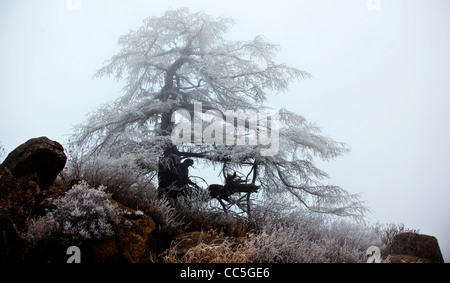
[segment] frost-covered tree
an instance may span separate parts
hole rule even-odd
[[[202,12],[192,13],[187,9],[168,10],[162,17],[150,17],[145,20],[143,26],[119,38],[120,52],[114,56],[97,72],[96,77],[114,77],[125,82],[122,96],[112,103],[102,106],[89,116],[87,121],[78,127],[73,141],[85,147],[91,156],[106,155],[112,158],[118,158],[123,154],[134,154],[137,165],[158,177],[158,188],[162,193],[166,189],[179,189],[180,168],[187,170],[193,161],[206,167],[219,168],[223,171],[223,178],[240,176],[240,184],[249,185],[267,198],[278,194],[283,195],[287,194],[312,211],[347,216],[359,216],[365,209],[356,195],[352,195],[337,186],[325,185],[320,182],[328,177],[326,173],[315,166],[314,157],[328,160],[339,156],[348,151],[344,144],[321,135],[318,127],[308,122],[302,117],[286,109],[279,110],[263,123],[260,119],[252,122],[255,113],[264,109],[269,95],[286,92],[291,82],[311,77],[309,73],[274,61],[280,48],[259,35],[248,41],[230,41],[223,37],[234,23],[233,19],[221,17],[215,18]],[[242,131],[227,130],[229,126],[240,125],[233,119],[228,121],[226,112],[240,110],[250,113],[242,123],[246,129]],[[262,154],[271,144],[261,142],[263,133],[276,137],[277,149],[273,154]],[[248,141],[243,144],[225,142],[219,143],[222,138],[232,133],[237,140],[241,134]],[[222,198],[232,203],[239,203],[238,191],[230,190],[228,195]],[[187,124],[179,130],[184,118],[203,119],[199,126]],[[187,186],[200,188],[194,182],[184,179]],[[182,144],[173,142],[176,137],[189,142]],[[196,135],[196,131],[202,131],[203,136]],[[254,138],[255,143],[247,142]]]

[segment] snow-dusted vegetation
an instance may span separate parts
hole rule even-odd
[[[70,243],[79,244],[86,240],[97,239],[113,235],[113,226],[118,224],[121,212],[116,205],[112,204],[109,199],[110,195],[105,192],[106,187],[91,188],[86,182],[80,182],[67,191],[64,197],[54,200],[53,203],[55,209],[49,212],[44,216],[37,219],[29,224],[27,233],[22,237],[33,246],[43,245],[43,242],[50,243],[53,241],[62,241],[67,244]]]
[[[265,104],[269,95],[279,95],[287,91],[290,83],[311,77],[307,72],[275,62],[279,47],[260,36],[248,41],[230,41],[223,37],[234,22],[228,18],[214,18],[201,12],[193,13],[186,9],[168,10],[162,17],[148,17],[140,29],[130,31],[119,39],[120,52],[111,58],[97,73],[97,77],[111,76],[125,82],[122,96],[115,101],[100,107],[89,115],[86,121],[78,126],[70,141],[67,166],[59,177],[59,183],[70,188],[64,197],[55,201],[56,208],[40,218],[32,221],[24,238],[37,246],[42,239],[60,238],[81,241],[110,236],[114,233],[113,225],[119,222],[119,211],[110,198],[153,219],[159,230],[164,252],[160,260],[168,262],[366,262],[366,249],[370,246],[386,247],[392,234],[402,229],[364,223],[365,204],[360,198],[335,185],[330,185],[327,173],[315,166],[315,158],[328,161],[349,152],[346,145],[321,134],[320,129],[300,115],[285,108],[278,110],[265,121],[263,116],[253,122],[251,113],[269,113]],[[177,235],[195,231],[215,231],[220,234],[221,242],[199,242],[180,257],[171,241]],[[193,164],[206,170],[216,170],[217,184],[208,184],[202,176],[192,177],[188,170]],[[178,112],[194,123],[188,124],[174,134],[181,121]],[[239,122],[239,114],[230,121],[223,113],[239,113],[248,116]],[[277,150],[271,154],[262,154],[276,144]],[[263,137],[269,133],[272,139],[270,145]],[[220,142],[232,134],[233,142]],[[173,142],[182,136],[184,143]]]
[[[168,11],[160,17],[150,17],[145,20],[143,26],[124,35],[119,40],[120,52],[111,58],[97,73],[98,77],[111,76],[126,81],[122,96],[114,102],[102,106],[90,114],[86,122],[79,125],[71,141],[75,151],[81,153],[80,160],[94,164],[98,158],[112,160],[107,162],[136,168],[140,171],[130,173],[144,175],[154,182],[162,194],[170,198],[206,188],[197,184],[187,177],[188,167],[193,164],[207,168],[218,168],[222,174],[221,182],[227,184],[227,177],[231,175],[237,188],[228,190],[225,196],[217,197],[224,211],[228,211],[233,207],[250,217],[250,194],[257,191],[265,198],[289,196],[291,201],[311,211],[343,216],[361,217],[366,209],[363,202],[358,197],[337,186],[326,184],[327,173],[316,167],[314,159],[331,160],[349,151],[345,144],[321,135],[319,128],[298,114],[284,108],[276,111],[276,116],[271,115],[270,123],[260,117],[256,124],[257,128],[250,127],[251,121],[224,120],[224,124],[217,124],[220,119],[204,120],[193,124],[193,138],[183,137],[186,142],[182,144],[174,143],[172,135],[178,123],[175,114],[180,112],[190,116],[194,122],[207,114],[214,116],[228,111],[257,112],[267,109],[265,104],[269,95],[279,95],[287,91],[291,82],[309,78],[311,74],[275,61],[280,48],[260,36],[248,41],[228,41],[223,37],[234,22],[228,18],[214,18],[202,12],[191,13],[187,8]],[[279,149],[272,155],[261,154],[262,150],[270,148],[275,142],[268,144],[263,141],[262,132],[277,136],[276,142]],[[235,138],[244,142],[210,143],[212,137],[223,142],[222,135],[230,135],[230,130]],[[249,198],[238,197],[236,193],[248,192]],[[203,137],[204,129],[209,127],[209,138]],[[199,111],[195,106],[200,103],[204,107]],[[257,143],[245,142],[248,139],[254,139]]]

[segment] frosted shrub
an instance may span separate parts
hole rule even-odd
[[[155,190],[153,183],[151,181],[155,174],[148,174],[148,168],[152,168],[152,163],[139,154],[135,153],[117,154],[113,156],[105,154],[96,154],[83,156],[83,148],[73,145],[69,145],[69,150],[66,154],[69,156],[66,168],[58,175],[65,185],[69,185],[72,180],[83,180],[94,187],[105,186],[115,199],[120,198],[122,199],[135,196],[134,192],[138,188],[142,191],[146,190],[151,191]],[[139,157],[139,162],[135,160]]]
[[[213,229],[221,230],[224,232],[230,232],[238,223],[238,221],[230,215],[219,212],[216,209],[212,208],[208,202],[210,199],[209,193],[205,191],[198,191],[177,199],[174,205],[178,217],[182,219],[187,224],[186,229],[190,231],[208,230]]]
[[[105,192],[105,187],[93,188],[89,187],[85,182],[81,182],[68,191],[63,198],[53,201],[57,208],[53,211],[33,222],[29,226],[28,231],[25,237],[30,244],[35,245],[44,240],[57,239],[61,239],[66,242],[76,243],[80,243],[86,240],[96,239],[100,239],[104,236],[110,236],[114,234],[113,225],[119,224],[121,211],[113,204],[109,200],[110,195]]]
[[[402,223],[396,224],[392,223],[390,224],[383,224],[385,225],[378,224],[378,229],[382,239],[383,245],[384,249],[385,248],[391,244],[395,236],[401,233],[410,232],[415,233],[419,233],[419,229],[414,229],[406,228],[404,224]]]
[[[282,199],[282,202],[275,200],[269,203],[262,203],[256,212],[264,217],[264,224],[261,235],[257,235],[254,252],[256,261],[269,262],[361,262],[367,261],[366,251],[369,246],[377,246],[383,249],[380,230],[378,226],[372,227],[363,222],[347,218],[334,217],[329,215],[313,213],[301,208],[282,204],[289,204],[289,200]]]
[[[177,219],[176,210],[172,207],[167,199],[158,199],[148,199],[145,201],[141,202],[140,210],[141,208],[146,215],[150,216],[155,222],[159,224],[162,233],[171,234],[175,234],[184,228],[186,224],[181,220]]]
[[[281,225],[277,227],[264,227],[262,233],[255,236],[251,244],[252,246],[251,251],[253,259],[253,262],[272,263],[314,263],[327,262],[325,255],[325,249],[314,242],[309,240],[309,234],[298,227]]]
[[[384,248],[379,232],[376,227],[372,227],[362,222],[357,222],[347,221],[340,219],[338,219],[324,225],[323,225],[321,234],[321,245],[327,249],[326,257],[332,262],[365,262],[367,259],[366,252],[368,247],[372,246],[376,246],[382,249]]]

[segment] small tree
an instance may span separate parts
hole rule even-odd
[[[96,77],[113,76],[118,80],[125,79],[124,95],[114,102],[103,106],[89,116],[87,122],[79,126],[74,140],[89,149],[89,154],[106,154],[111,157],[118,157],[125,153],[135,155],[136,163],[149,172],[158,172],[158,190],[167,195],[172,191],[186,193],[186,188],[201,188],[183,175],[194,161],[208,167],[220,165],[224,179],[230,178],[221,189],[227,191],[226,198],[215,195],[221,202],[225,211],[230,207],[222,201],[240,205],[241,209],[249,213],[250,192],[261,191],[268,197],[278,194],[288,194],[311,211],[347,216],[360,216],[365,209],[356,195],[351,195],[337,186],[324,185],[319,182],[328,175],[314,165],[313,156],[327,161],[349,151],[344,144],[320,135],[319,128],[309,123],[302,117],[285,109],[278,110],[275,114],[263,111],[269,95],[286,92],[291,82],[311,77],[309,73],[275,62],[279,47],[258,36],[248,41],[229,41],[223,37],[233,23],[232,19],[220,17],[214,18],[202,12],[190,13],[188,9],[168,10],[162,17],[150,17],[145,20],[143,26],[119,38],[120,52],[109,60],[97,73]],[[242,197],[236,195],[247,192],[247,206],[242,206]],[[246,117],[243,121],[238,119],[243,113]]]

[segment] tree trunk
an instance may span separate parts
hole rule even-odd
[[[159,161],[158,168],[158,195],[161,197],[166,194],[165,190],[173,185],[176,180],[175,171],[176,166],[180,163],[179,157],[176,154],[178,151],[175,145],[171,145],[164,151],[162,156]],[[161,123],[161,132],[163,136],[169,136],[173,125],[171,118],[173,111],[170,111],[162,114]]]
[[[177,154],[178,150],[175,145],[171,144],[163,153],[163,156],[160,158],[158,168],[158,195],[161,197],[166,194],[165,189],[171,187],[177,179],[176,172],[176,168],[180,163],[180,159]],[[174,62],[168,71],[165,78],[165,84],[161,91],[161,98],[163,102],[167,102],[169,100],[177,100],[178,93],[173,90],[174,80],[177,70],[185,63],[185,59],[180,58]],[[161,114],[161,136],[169,136],[174,125],[172,121],[172,115],[175,110],[171,108],[171,110]]]

